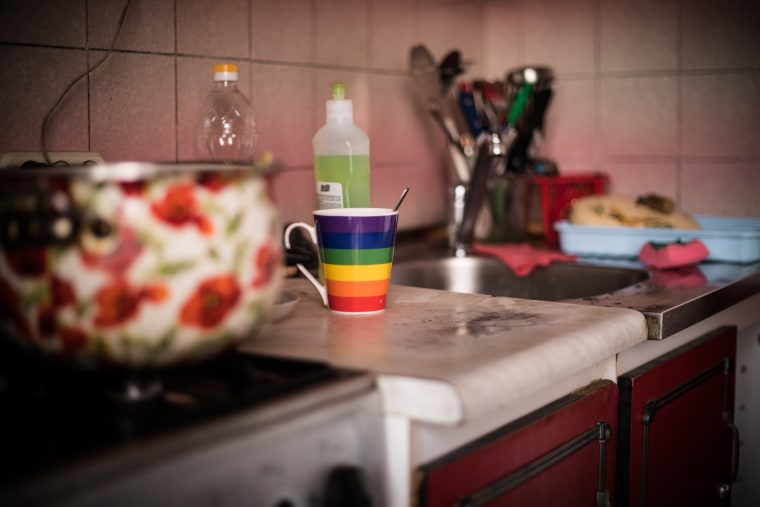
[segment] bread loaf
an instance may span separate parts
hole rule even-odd
[[[592,195],[578,198],[573,201],[568,219],[571,223],[585,225],[641,227],[683,229],[700,229],[699,224],[687,213],[676,208],[671,199],[653,194],[643,196],[607,195]]]

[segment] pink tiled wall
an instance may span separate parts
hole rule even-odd
[[[760,216],[760,32],[756,26],[760,11],[754,0],[640,0],[632,3],[613,0],[300,0],[131,0],[124,28],[112,57],[74,88],[55,113],[48,130],[48,150],[95,151],[108,160],[185,160],[195,158],[193,125],[197,107],[210,86],[210,66],[220,60],[235,60],[241,69],[241,86],[256,106],[261,131],[259,150],[272,150],[283,169],[276,182],[276,194],[286,221],[307,219],[314,204],[311,164],[311,137],[324,120],[324,103],[332,80],[343,80],[354,103],[356,122],[370,134],[374,205],[391,205],[405,185],[412,188],[402,215],[403,228],[443,222],[445,215],[448,166],[442,135],[415,103],[407,73],[409,47],[424,42],[438,59],[455,47],[471,62],[468,77],[503,77],[507,69],[528,63],[549,65],[557,71],[556,93],[548,114],[545,155],[556,159],[562,172],[601,170],[611,175],[613,192],[637,193],[655,191],[672,196],[687,210],[703,214]],[[38,151],[41,118],[70,81],[105,54],[124,0],[6,0],[0,4],[0,57],[4,75],[0,97],[0,151]]]

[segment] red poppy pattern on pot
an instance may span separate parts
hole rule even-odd
[[[66,192],[84,217],[75,239],[67,244],[6,249],[0,250],[0,331],[50,354],[95,367],[114,365],[126,367],[158,366],[201,358],[248,337],[268,321],[282,280],[282,254],[278,213],[269,196],[265,179],[238,172],[207,172],[168,174],[137,182],[129,181],[93,182],[71,178],[66,186],[56,177],[55,190]]]

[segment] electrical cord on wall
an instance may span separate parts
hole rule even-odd
[[[48,165],[54,165],[49,156],[46,146],[46,131],[48,123],[57,108],[76,83],[87,76],[102,64],[112,53],[123,26],[128,8],[131,0],[126,0],[125,4],[118,22],[117,27],[110,45],[105,55],[96,63],[71,81],[45,115],[41,126],[40,139],[40,145],[42,154],[45,160]]]

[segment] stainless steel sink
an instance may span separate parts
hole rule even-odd
[[[546,267],[538,267],[527,276],[518,276],[498,260],[487,257],[444,257],[394,262],[391,277],[391,283],[416,287],[520,298],[554,301],[583,298],[608,293],[637,284],[649,277],[647,271],[630,268],[588,265],[575,263],[554,263]]]

